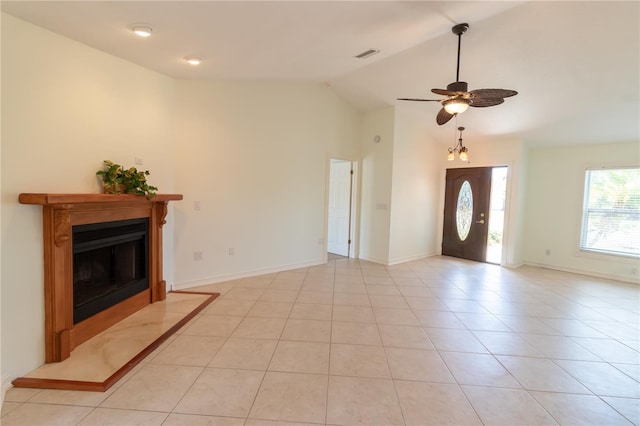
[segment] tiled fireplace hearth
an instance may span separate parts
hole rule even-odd
[[[46,363],[62,361],[67,358],[75,347],[151,303],[165,299],[166,291],[162,271],[162,227],[165,223],[168,202],[183,199],[181,194],[159,194],[151,200],[135,195],[79,194],[43,194],[23,193],[18,197],[21,204],[43,205],[44,280],[45,294],[45,359]],[[108,257],[103,246],[97,247],[90,256],[83,247],[74,249],[74,236],[88,230],[94,234],[101,234],[111,223],[128,227],[133,224],[139,228],[131,232],[142,235],[137,241],[129,237],[111,236],[102,239],[116,239],[121,248],[110,249],[112,259],[120,259],[119,263],[124,265],[124,271],[111,272],[111,276],[124,277],[127,282],[137,280],[135,289],[121,291],[113,305],[107,308],[99,307],[96,314],[77,314],[74,322],[74,256],[77,262],[84,257],[91,256],[94,262],[100,257]],[[100,276],[99,270],[101,266],[88,266],[79,271],[76,264],[76,287],[82,279],[78,274]],[[82,240],[76,237],[76,246]],[[101,280],[113,280],[105,277]]]

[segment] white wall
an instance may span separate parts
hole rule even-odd
[[[361,115],[337,97],[327,86],[297,83],[178,81],[176,92],[177,96],[175,138],[176,190],[184,195],[184,201],[176,204],[175,275],[178,288],[219,281],[235,277],[306,266],[321,263],[325,256],[325,202],[327,153],[339,153],[349,156],[357,156],[360,138]],[[194,261],[194,251],[203,251],[203,261]],[[194,201],[200,201],[201,211],[194,210]],[[235,255],[228,255],[231,247]]]
[[[440,145],[431,139],[429,130],[433,125],[421,116],[417,117],[407,112],[407,108],[397,107],[395,111],[395,129],[393,151],[391,209],[390,226],[389,257],[388,262],[391,264],[403,262],[437,254],[439,250],[437,242],[441,230],[438,226],[438,198],[440,194],[440,187],[444,184],[440,180],[440,168],[442,152]]]
[[[584,180],[585,170],[590,167],[615,166],[640,166],[640,144],[636,142],[628,143],[572,146],[530,149],[527,197],[527,210],[525,230],[525,263],[557,269],[636,282],[640,279],[632,273],[633,268],[638,268],[638,260],[616,256],[579,252],[579,247],[584,189]],[[550,255],[545,254],[546,249],[550,250]]]
[[[526,151],[522,142],[517,140],[488,140],[482,141],[474,140],[472,133],[467,133],[464,137],[464,144],[470,151],[470,163],[462,162],[456,158],[453,162],[447,161],[447,153],[446,146],[441,147],[441,182],[438,211],[439,215],[438,222],[438,247],[441,253],[445,184],[446,168],[508,166],[506,197],[506,203],[502,265],[512,267],[516,267],[522,265],[522,255],[523,247],[526,242],[523,236],[523,228],[522,224],[524,220],[526,191]]]
[[[150,181],[164,192],[173,192],[173,180],[171,127],[174,83],[171,79],[90,48],[2,13],[2,47],[2,159],[1,178],[2,192],[1,225],[2,263],[1,277],[2,287],[2,374],[3,384],[40,366],[44,361],[44,310],[42,220],[41,207],[18,204],[18,195],[22,192],[99,193],[100,187],[94,172],[101,168],[102,160],[109,159],[127,165],[133,165],[135,156],[144,158],[144,168],[151,170]],[[171,214],[165,232],[166,265],[171,265]],[[170,272],[166,278],[171,283]]]
[[[361,152],[362,162],[361,177],[360,258],[378,263],[389,264],[389,243],[391,194],[392,180],[394,133],[394,108],[385,108],[365,114],[362,127]],[[375,136],[379,136],[379,143],[374,140]]]

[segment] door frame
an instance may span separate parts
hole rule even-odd
[[[323,261],[328,262],[327,246],[329,211],[329,200],[331,160],[333,159],[351,162],[353,171],[351,191],[351,199],[350,234],[351,243],[349,246],[349,258],[358,258],[359,254],[359,235],[360,231],[359,227],[360,207],[359,199],[360,173],[360,161],[357,157],[338,153],[327,153],[325,161],[325,197],[324,218],[322,242],[323,252]]]
[[[443,163],[440,174],[440,183],[438,207],[439,209],[437,241],[438,254],[442,256],[442,245],[443,239],[442,232],[444,224],[444,207],[445,197],[446,169],[451,168],[486,167],[507,167],[507,175],[505,199],[505,206],[503,234],[503,245],[500,266],[507,266],[514,267],[519,265],[513,263],[512,259],[515,254],[512,247],[516,247],[515,242],[511,241],[511,235],[517,235],[517,226],[523,226],[515,222],[511,215],[512,208],[517,211],[517,206],[512,205],[516,200],[512,200],[512,187],[515,180],[519,180],[518,176],[514,176],[515,165],[513,161],[490,163],[479,162],[478,164],[462,164],[458,167],[451,167],[451,163],[447,162]]]

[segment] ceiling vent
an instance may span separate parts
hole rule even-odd
[[[355,58],[362,59],[364,59],[374,55],[380,52],[380,50],[374,49],[369,49],[355,56]]]

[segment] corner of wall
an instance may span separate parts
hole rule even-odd
[[[362,127],[361,153],[362,159],[360,217],[360,250],[359,257],[363,259],[370,259],[377,263],[388,264],[389,254],[389,236],[391,212],[393,156],[395,116],[393,107],[389,107],[369,112],[364,115]]]

